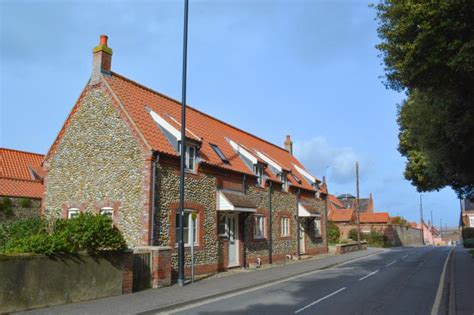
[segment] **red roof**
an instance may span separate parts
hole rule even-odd
[[[363,223],[389,223],[390,219],[389,214],[385,212],[381,212],[377,213],[360,213],[360,222]]]
[[[329,215],[329,220],[335,222],[348,222],[352,221],[354,213],[354,210],[352,209],[335,209],[331,211]]]
[[[314,189],[296,169],[294,165],[304,168],[298,160],[286,150],[282,148],[202,112],[192,107],[188,107],[186,119],[187,123],[187,129],[201,139],[202,145],[199,153],[202,163],[242,173],[253,175],[253,172],[235,152],[226,139],[229,139],[250,150],[253,155],[256,149],[280,165],[282,169],[286,169],[298,175],[301,180],[301,184],[297,182],[289,175],[289,182],[294,186],[314,191]],[[104,75],[105,80],[122,106],[144,138],[147,144],[155,151],[178,157],[178,153],[161,131],[147,110],[148,107],[172,125],[174,120],[181,121],[181,104],[177,101],[141,85],[113,72],[110,76]],[[231,163],[225,164],[214,151],[209,144],[216,144]],[[267,168],[265,172],[269,179],[279,182],[278,177]]]
[[[41,199],[43,194],[44,189],[43,185],[41,181],[31,180],[16,179],[4,178],[0,178],[0,196],[19,197],[28,197],[32,198]]]
[[[344,204],[334,195],[330,194],[328,196],[329,201],[335,205],[336,207],[341,208],[345,208]]]
[[[41,180],[43,176],[41,165],[44,155],[4,148],[0,148],[0,195],[4,196],[42,198],[43,186]]]

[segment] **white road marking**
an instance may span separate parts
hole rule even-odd
[[[345,287],[344,287],[340,289],[336,291],[335,291],[330,294],[315,301],[307,305],[306,306],[295,311],[294,314],[296,314],[308,308],[321,302],[326,299],[339,293],[345,290],[347,288]]]
[[[434,303],[432,308],[431,315],[438,315],[439,313],[439,308],[441,304],[441,297],[444,285],[446,268],[447,268],[448,261],[454,250],[454,248],[452,248],[446,258],[443,268],[440,278],[439,285],[437,291],[437,292]]]
[[[407,255],[405,255],[401,258],[404,259],[408,257],[408,253]]]
[[[361,281],[379,272],[379,270],[375,270],[377,271],[372,272],[365,276],[357,280]]]
[[[388,267],[396,263],[398,261],[394,261],[390,263],[385,266]]]

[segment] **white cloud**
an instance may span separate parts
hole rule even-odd
[[[360,158],[351,147],[335,148],[330,146],[324,137],[317,137],[307,140],[299,141],[295,141],[294,148],[295,155],[306,168],[313,172],[315,176],[319,177],[328,174],[328,180],[337,183],[342,184],[354,181],[355,175],[355,162],[359,160],[360,162]]]

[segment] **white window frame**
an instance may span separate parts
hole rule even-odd
[[[81,212],[79,208],[76,208],[72,207],[67,210],[67,219],[72,219],[78,216]]]
[[[318,237],[322,235],[321,226],[321,220],[320,218],[316,218],[315,220],[314,218],[314,226],[315,236],[319,236]]]
[[[257,182],[259,186],[263,186],[264,182],[263,181],[264,170],[263,165],[259,164],[254,164],[254,172],[257,177]]]
[[[281,172],[280,174],[280,178],[283,184],[282,185],[282,186],[284,190],[284,191],[288,191],[289,187],[288,174],[285,172]]]
[[[191,172],[196,173],[197,171],[197,146],[195,145],[190,144],[186,143],[185,156],[185,170]],[[179,151],[181,155],[181,142],[179,142]],[[191,154],[191,149],[193,152],[193,154]]]
[[[254,239],[261,239],[265,238],[265,228],[266,230],[265,221],[265,217],[262,215],[255,215],[254,218]]]
[[[290,218],[288,217],[282,217],[281,220],[281,237],[289,237],[290,235]]]
[[[110,217],[113,221],[114,217],[114,212],[112,207],[102,207],[99,212],[100,215],[105,215],[110,216]]]
[[[227,218],[225,214],[220,214],[218,220],[218,236],[222,237],[226,237],[228,235],[227,230]],[[223,226],[223,232],[221,229]],[[222,221],[223,219],[223,223]]]
[[[188,247],[192,246],[191,245],[189,241],[191,238],[190,227],[193,221],[192,218],[192,214],[196,212],[197,211],[186,209],[184,209],[184,220],[188,220],[188,225],[187,229],[186,227],[184,233],[186,234],[187,232],[187,239],[188,241],[184,243],[184,246]],[[194,246],[199,246],[199,216],[197,215],[195,220],[194,221],[195,228],[193,229],[194,231]],[[179,211],[177,211],[176,214],[175,230],[176,246],[177,247],[178,245],[177,240],[178,242],[178,237],[179,229],[178,225],[179,223],[178,219]],[[185,223],[183,220],[183,224]]]
[[[469,216],[469,221],[470,219],[469,224],[470,222],[470,227],[474,227],[474,216]]]

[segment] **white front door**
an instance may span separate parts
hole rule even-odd
[[[303,221],[302,223],[300,220],[299,225],[300,225],[299,232],[299,240],[300,254],[304,254],[305,252],[305,233]]]
[[[228,267],[239,266],[239,258],[238,223],[238,214],[228,214],[226,220],[228,235],[228,247],[229,245],[228,252]]]

